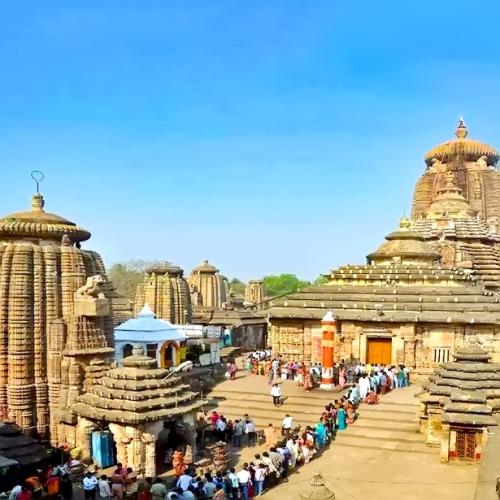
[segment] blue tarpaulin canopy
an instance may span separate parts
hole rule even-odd
[[[167,341],[171,340],[176,341],[181,341],[186,340],[186,336],[177,328],[169,322],[165,320],[156,318],[154,313],[146,303],[142,310],[138,313],[137,317],[130,319],[118,326],[114,330],[116,341],[159,342]]]

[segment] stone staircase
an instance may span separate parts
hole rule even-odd
[[[334,443],[334,447],[359,448],[382,452],[396,452],[429,453],[436,454],[436,450],[426,447],[423,436],[418,432],[418,423],[416,417],[416,403],[409,403],[406,397],[404,402],[399,401],[398,390],[388,395],[381,397],[380,404],[375,406],[361,405],[359,409],[359,418],[343,432],[338,432]],[[270,423],[280,429],[282,420],[287,413],[294,417],[295,423],[303,426],[316,424],[326,404],[340,397],[340,393],[328,393],[316,391],[299,395],[290,395],[281,407],[276,408],[272,404],[270,396],[250,390],[243,391],[224,387],[214,389],[209,395],[209,405],[205,408],[209,410],[216,409],[230,419],[242,418],[246,412],[253,419],[258,430],[264,429]]]

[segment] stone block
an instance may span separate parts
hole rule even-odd
[[[87,297],[75,297],[74,308],[74,314],[77,316],[98,317],[110,315],[110,304],[108,299],[104,298],[91,298]]]

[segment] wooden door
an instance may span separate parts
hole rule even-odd
[[[392,357],[392,339],[388,338],[369,338],[367,342],[367,362],[371,364],[379,364],[391,365]]]
[[[457,457],[463,459],[470,460],[474,460],[475,455],[476,441],[476,433],[474,432],[461,431],[457,430],[456,433],[456,443]]]

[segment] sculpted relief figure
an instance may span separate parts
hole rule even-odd
[[[106,281],[103,276],[99,275],[95,275],[87,278],[86,284],[78,289],[76,292],[76,296],[82,297],[101,298],[105,299],[106,297],[103,291],[103,286]]]
[[[491,217],[487,219],[487,223],[488,231],[490,234],[497,234],[497,218],[495,217]]]
[[[485,156],[481,156],[476,162],[478,169],[483,170],[487,170],[488,168],[487,161],[487,157]]]

